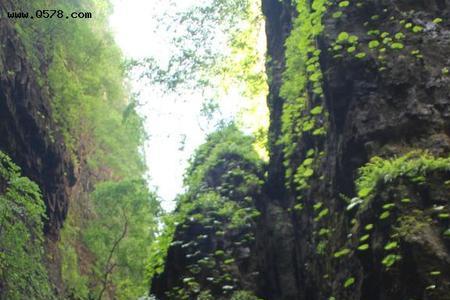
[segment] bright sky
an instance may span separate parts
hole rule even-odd
[[[150,184],[155,187],[162,200],[162,206],[167,211],[173,210],[175,196],[183,191],[183,175],[189,158],[193,152],[204,140],[206,133],[201,128],[206,126],[205,119],[199,116],[204,97],[194,91],[177,97],[164,95],[155,87],[147,86],[136,78],[131,81],[132,91],[140,93],[139,102],[145,104],[140,109],[141,114],[146,117],[146,130],[150,137],[145,147],[145,154],[149,170]],[[156,14],[175,9],[168,0],[112,0],[114,11],[110,21],[117,42],[127,57],[137,59],[152,57],[163,63],[167,61],[170,55],[169,33],[157,29]],[[249,103],[247,99],[242,97],[237,90],[232,89],[225,95],[221,95],[219,101],[221,117],[227,119],[237,116]],[[259,98],[256,107],[257,111],[252,113],[253,119],[247,117],[246,120],[266,127],[267,111],[264,92]],[[177,9],[183,9],[202,2],[199,0],[181,0],[176,2]],[[264,57],[265,45],[265,36],[262,25],[258,45]],[[249,126],[249,131],[256,129]],[[180,148],[183,141],[184,147]]]
[[[162,205],[165,210],[172,210],[175,204],[173,200],[178,193],[182,192],[182,179],[188,160],[195,148],[204,141],[205,135],[201,128],[199,114],[202,102],[201,95],[190,94],[175,98],[167,95],[163,95],[154,88],[146,86],[136,80],[132,80],[132,87],[134,91],[140,93],[140,102],[146,104],[141,108],[141,112],[146,118],[146,131],[151,136],[145,147],[146,160],[149,167],[150,182],[157,190],[159,195],[162,199]],[[154,14],[169,8],[169,1],[153,0],[113,0],[114,12],[110,20],[117,42],[127,57],[138,59],[148,57],[154,57],[162,61],[168,60],[169,50],[166,32],[157,31],[157,22]],[[230,99],[222,109],[233,115],[237,113],[235,104],[239,97],[232,97],[236,100]],[[180,7],[189,7],[199,0],[184,0],[176,4]],[[181,141],[185,140],[184,149],[180,151]]]
[[[146,118],[146,131],[151,136],[145,147],[146,158],[149,168],[151,184],[156,187],[159,195],[162,199],[162,205],[165,210],[172,210],[174,206],[174,196],[182,191],[182,176],[188,158],[197,145],[201,143],[204,137],[198,125],[197,116],[202,101],[177,101],[170,97],[161,95],[158,91],[133,79],[132,84],[133,91],[140,93],[139,101],[146,104],[141,108],[141,112]],[[127,57],[138,59],[152,56],[161,60],[167,59],[168,55],[167,51],[168,47],[164,32],[156,32],[157,23],[155,17],[155,12],[162,11],[167,8],[168,1],[150,0],[113,0],[114,12],[110,20],[117,42]],[[186,138],[186,145],[184,151],[179,151],[181,141],[185,133],[190,133]],[[182,0],[187,6],[195,2],[192,0]]]

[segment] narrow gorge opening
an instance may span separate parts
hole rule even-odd
[[[450,30],[448,1],[306,0],[77,0],[0,0],[0,300],[44,299],[97,300],[121,299],[158,300],[343,300],[450,299],[450,84]]]

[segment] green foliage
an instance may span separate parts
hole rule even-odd
[[[391,46],[392,49],[402,49],[404,48],[404,44],[397,42],[396,43],[392,43]]]
[[[322,113],[323,111],[323,107],[321,106],[317,106],[315,107],[310,111],[311,115],[318,115]]]
[[[439,215],[438,213],[438,218],[441,219],[450,219],[450,214],[448,213],[440,213]]]
[[[384,213],[383,211],[379,217],[380,220],[382,220],[386,219],[390,216],[390,212],[388,211],[384,211]]]
[[[35,65],[35,70],[38,74],[43,57],[50,62],[48,72],[46,80],[51,92],[52,115],[65,139],[65,144],[72,150],[74,161],[76,161],[76,152],[80,146],[89,154],[87,158],[90,167],[98,172],[106,167],[119,176],[144,173],[144,165],[139,150],[144,138],[142,121],[135,111],[133,101],[127,99],[128,95],[124,86],[125,70],[124,60],[108,28],[108,17],[111,7],[107,0],[92,1],[88,0],[75,1],[63,0],[53,9],[61,9],[65,11],[81,11],[89,9],[94,12],[95,18],[88,20],[80,20],[68,22],[62,19],[52,18],[42,22],[26,22],[16,23],[21,38],[26,47],[28,57]],[[26,5],[29,10],[45,7],[45,1],[38,0]],[[41,47],[43,51],[36,51],[37,46]]]
[[[70,212],[61,231],[61,240],[59,244],[59,247],[61,255],[61,273],[63,281],[65,285],[65,297],[76,300],[88,299],[89,294],[88,281],[89,280],[88,276],[81,274],[78,254],[76,248],[77,239],[79,234],[79,229],[76,225],[73,219],[73,214]]]
[[[319,255],[324,255],[325,253],[326,248],[328,244],[328,242],[326,241],[320,241],[317,245],[316,249],[316,253]]]
[[[375,40],[373,40],[369,42],[369,48],[371,49],[376,48],[380,45],[379,41]]]
[[[214,300],[214,298],[210,291],[208,290],[204,290],[206,291],[201,291],[200,294],[199,294],[197,299],[200,300]]]
[[[347,41],[349,39],[350,35],[346,32],[342,32],[338,35],[337,40],[338,43],[343,43]]]
[[[369,249],[369,244],[363,244],[359,246],[358,247],[357,249],[361,251],[365,251],[365,250]]]
[[[179,223],[178,220],[183,220],[179,214],[170,214],[162,216],[163,231],[157,236],[153,242],[150,247],[150,254],[146,268],[146,272],[147,278],[152,278],[157,275],[161,274],[164,270],[165,261],[168,249],[172,245],[173,237],[176,229],[176,225]]]
[[[431,270],[430,275],[434,276],[438,276],[442,274],[441,273],[440,271],[432,271]]]
[[[229,162],[229,160],[235,158],[241,160],[242,167],[248,166],[251,170],[255,170],[261,167],[262,163],[260,158],[255,151],[253,147],[253,138],[242,134],[235,124],[231,124],[221,128],[207,137],[206,142],[197,149],[186,172],[184,183],[188,186],[191,192],[195,192],[203,189],[202,184],[211,171],[216,168]],[[259,180],[250,174],[248,174],[246,179],[253,181],[253,184],[260,184]],[[233,179],[233,174],[229,174],[229,179]],[[239,169],[234,171],[239,173]],[[239,189],[239,186],[234,187]]]
[[[260,214],[248,206],[252,204],[251,196],[259,193],[262,183],[261,173],[262,161],[252,147],[253,139],[243,134],[233,123],[209,135],[205,143],[197,149],[186,172],[185,184],[188,188],[187,194],[180,199],[180,213],[189,215],[191,211],[210,210],[214,211],[220,216],[228,218],[229,226],[237,228],[242,226],[252,219]]]
[[[347,51],[348,53],[352,53],[356,51],[356,47],[352,46],[348,48]]]
[[[329,210],[328,208],[324,208],[324,209],[320,211],[316,218],[315,217],[314,221],[318,222],[317,221],[321,220],[321,219],[329,214]]]
[[[366,234],[362,236],[359,240],[362,242],[366,241],[370,238],[370,234]]]
[[[66,135],[66,141],[74,147],[83,139],[84,144],[88,139],[91,143],[86,146],[93,150],[88,159],[91,168],[98,169],[107,166],[115,171],[116,175],[123,176],[142,173],[145,167],[138,149],[144,138],[142,121],[133,109],[125,110],[127,105],[123,87],[124,71],[121,54],[115,45],[109,33],[91,29],[86,25],[73,28],[66,28],[74,38],[68,44],[64,38],[56,48],[55,55],[49,73],[50,84],[55,94],[53,104],[56,121],[64,128]],[[70,61],[70,68],[66,62]]]
[[[344,7],[348,7],[350,4],[350,2],[348,1],[342,1],[340,2],[339,3],[339,7],[344,8]]]
[[[313,165],[312,167],[313,160],[310,158],[306,158],[298,168],[297,171],[294,176],[294,181],[296,185],[296,188],[298,191],[309,188],[308,182],[309,178],[314,175]]]
[[[229,124],[212,133],[207,137],[206,142],[197,149],[191,160],[185,176],[186,193],[178,197],[176,211],[166,217],[166,224],[164,230],[152,247],[150,263],[148,267],[148,273],[151,277],[163,273],[166,256],[169,247],[180,247],[189,253],[185,257],[195,261],[187,271],[189,275],[185,275],[182,287],[174,288],[166,294],[177,299],[193,297],[208,297],[207,288],[198,284],[198,276],[207,276],[211,278],[211,284],[225,291],[232,290],[234,285],[231,277],[226,271],[234,266],[236,259],[227,249],[215,248],[205,253],[203,248],[198,248],[199,243],[212,238],[221,239],[225,236],[239,232],[240,241],[234,241],[239,245],[249,245],[254,238],[251,229],[260,213],[254,206],[254,197],[260,193],[262,182],[262,162],[252,145],[254,139],[245,135],[233,124]],[[172,241],[176,230],[178,236],[183,236],[183,231],[193,225],[205,228],[205,232],[199,232],[196,240],[186,241]],[[208,255],[200,259],[196,258],[198,253]]]
[[[435,172],[448,172],[450,169],[450,158],[435,157],[424,151],[413,151],[396,158],[386,159],[378,157],[373,157],[368,164],[359,169],[359,177],[356,182],[358,193],[358,201],[363,201],[364,204],[363,209],[367,208],[368,203],[373,200],[380,190],[387,184],[395,185],[398,180],[405,180],[415,184],[421,185],[425,182],[428,175]],[[391,235],[391,238],[411,236],[422,234],[423,230],[432,222],[430,217],[420,210],[414,210],[408,215],[403,215],[398,218],[398,226],[394,228],[395,234]],[[401,256],[396,252],[399,247],[399,240],[388,240],[384,246],[384,250],[390,252],[382,259],[381,263],[386,269],[390,269],[397,261],[401,260]],[[397,207],[398,203],[394,202],[388,202],[381,205],[380,220],[388,219]],[[404,198],[398,202],[402,205],[407,205],[412,202],[410,198]],[[359,238],[362,243],[371,237],[367,234]],[[365,226],[365,230],[373,230],[373,223]],[[443,208],[436,206],[435,210],[438,211]],[[362,250],[362,244],[358,249]]]
[[[382,264],[387,268],[389,268],[393,266],[397,261],[401,260],[401,256],[394,254],[389,254],[382,260]]]
[[[231,298],[231,300],[261,300],[261,299],[255,296],[252,292],[248,291],[237,291],[235,292],[234,292]]]
[[[408,47],[406,37],[414,34],[425,33],[425,27],[405,20],[400,20],[399,23],[402,27],[402,31],[394,32],[382,31],[379,29],[371,29],[366,32],[367,36],[360,36],[365,41],[371,39],[367,44],[367,48],[371,50],[370,52],[365,50],[363,46],[363,42],[359,43],[357,37],[348,32],[344,31],[339,34],[329,50],[335,51],[334,58],[349,58],[349,53],[356,58],[361,59],[371,55],[379,65],[378,69],[381,73],[389,68],[386,64],[387,56],[379,54],[386,54],[388,51],[391,56],[393,51],[398,52]],[[371,18],[362,24],[366,27],[376,25],[373,21],[378,21],[382,17],[379,15],[374,15],[370,17]],[[424,58],[419,49],[417,49],[411,51],[411,55],[420,60]],[[345,7],[351,4],[347,1],[341,1],[336,3],[340,10]],[[332,14],[334,18],[340,17],[342,14],[341,10]],[[440,23],[444,20],[437,18],[432,21],[436,24]],[[359,2],[355,4],[359,8],[364,6],[363,2]],[[395,16],[390,16],[389,21],[395,21]],[[382,11],[387,14],[387,8]],[[356,54],[357,50],[363,50]],[[393,26],[393,28],[398,28],[398,26]]]
[[[385,245],[384,249],[386,250],[390,250],[394,249],[398,247],[398,243],[394,241],[395,242],[390,242]]]
[[[414,182],[418,182],[427,174],[434,171],[446,171],[450,170],[450,158],[445,158],[435,157],[425,152],[417,151],[413,151],[402,156],[390,159],[383,159],[379,157],[374,157],[364,166],[359,169],[359,177],[356,182],[359,197],[365,200],[365,204],[372,199],[380,186],[391,182],[400,177],[405,178]],[[381,216],[385,216],[388,211],[387,211]]]
[[[345,256],[349,254],[350,254],[351,250],[347,248],[344,248],[340,250],[336,252],[335,252],[333,256],[336,258],[341,258],[339,257]]]
[[[446,237],[450,237],[450,228],[449,228],[447,229],[443,232],[443,235]]]
[[[349,211],[353,209],[353,208],[358,206],[359,204],[363,203],[363,200],[357,197],[350,199],[350,202],[346,209]],[[364,195],[363,191],[361,194]]]
[[[395,207],[395,203],[386,203],[388,204],[384,204],[382,207],[383,209],[388,210],[389,210]]]
[[[326,228],[321,228],[319,232],[319,236],[329,236],[331,232],[331,230]]]
[[[141,179],[114,182],[103,182],[97,185],[92,196],[97,216],[94,220],[90,222],[83,235],[86,244],[96,257],[95,269],[98,289],[101,290],[105,281],[108,286],[116,286],[116,294],[119,299],[132,299],[144,295],[148,289],[146,277],[146,268],[145,264],[150,254],[150,246],[157,228],[157,221],[156,216],[159,210],[159,205],[155,195],[148,191],[146,182]]]
[[[353,277],[349,277],[344,283],[344,288],[347,288],[351,286],[355,283],[355,278]]]
[[[333,13],[332,17],[337,19],[341,17],[343,14],[343,12],[339,11],[334,13]]]
[[[412,30],[414,33],[418,33],[423,31],[424,29],[422,26],[416,25],[414,26],[413,26]]]
[[[307,1],[301,0],[296,2],[296,7],[298,15],[294,22],[293,28],[290,35],[286,41],[286,68],[283,74],[283,79],[280,94],[284,99],[282,119],[282,135],[279,141],[283,146],[284,158],[284,164],[286,168],[286,176],[288,188],[292,182],[295,189],[299,192],[307,188],[309,179],[314,173],[313,167],[314,157],[308,157],[303,161],[297,162],[293,161],[294,154],[303,135],[310,135],[318,137],[325,135],[324,117],[326,113],[320,103],[313,105],[313,98],[321,99],[323,95],[322,80],[323,76],[319,61],[321,51],[317,49],[315,40],[323,30],[322,17],[325,12],[329,1],[321,0]],[[347,33],[343,32],[338,39],[343,42],[351,38]],[[307,91],[307,84],[311,85],[312,97]]]
[[[322,0],[315,0],[311,9],[307,1],[302,0],[297,2],[297,10],[299,15],[294,22],[294,27],[286,42],[286,70],[283,75],[283,85],[281,91],[281,96],[293,103],[303,101],[301,98],[305,91],[305,86],[308,77],[306,73],[307,66],[314,66],[314,68],[310,68],[308,74],[320,78],[322,77],[318,63],[318,55],[321,53],[314,47],[314,39],[323,31],[323,26],[321,21],[322,16],[326,9],[325,7],[326,1]]]
[[[395,34],[395,38],[398,40],[401,40],[405,38],[405,35],[401,32],[399,32]]]
[[[39,188],[36,184],[27,178],[21,176],[19,167],[15,165],[7,155],[0,151],[0,269],[0,298],[13,300],[30,299],[53,299],[51,288],[48,281],[46,270],[43,264],[43,220],[45,216],[45,208]]]

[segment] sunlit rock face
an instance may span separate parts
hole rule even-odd
[[[262,194],[258,199],[256,207],[260,213],[254,226],[247,228],[255,237],[251,247],[238,247],[234,253],[250,253],[251,274],[259,274],[253,278],[232,271],[235,287],[248,289],[265,299],[450,299],[450,226],[449,222],[450,170],[446,159],[450,150],[449,72],[450,30],[448,1],[299,1],[298,9],[289,1],[263,0],[269,59],[267,65],[270,88],[268,102],[271,118],[269,137],[270,160]],[[215,251],[218,244],[243,240],[246,233],[235,231],[226,234],[228,241],[209,237],[197,242],[207,228],[194,219],[188,220],[177,229],[174,245],[170,248],[165,273],[153,283],[153,291],[163,299],[185,299],[165,296],[163,292],[185,280],[187,284],[193,279],[185,273],[192,255]],[[301,57],[297,60],[298,77],[295,82],[284,73],[294,55]],[[211,287],[206,274],[194,287],[200,291]],[[283,88],[290,83],[290,96],[297,87],[299,94],[289,99],[284,98]],[[301,32],[297,45],[289,42],[289,35]],[[197,250],[189,252],[190,243],[196,243]],[[232,294],[218,294],[225,299],[230,299]],[[212,174],[212,182],[222,175]],[[300,12],[303,20],[296,19]],[[319,13],[315,10],[326,7]]]

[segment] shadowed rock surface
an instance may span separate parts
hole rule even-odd
[[[307,129],[301,134],[293,134],[294,152],[286,156],[286,143],[281,142],[285,99],[280,94],[284,79],[283,75],[286,65],[286,41],[294,25],[297,11],[290,1],[263,0],[263,9],[266,19],[269,61],[267,67],[270,83],[269,105],[271,121],[269,136],[270,160],[264,190],[256,209],[261,213],[254,228],[255,244],[250,257],[256,261],[258,275],[253,283],[244,285],[264,299],[450,299],[450,248],[449,225],[450,167],[446,161],[437,157],[448,157],[450,148],[450,94],[448,70],[450,47],[449,2],[442,1],[352,1],[342,4],[332,1],[322,16],[323,29],[314,39],[314,50],[321,50],[318,56],[323,94],[315,95],[313,82],[306,82],[305,111],[321,105],[324,111],[319,121],[326,130],[324,134],[313,135]],[[177,299],[163,296],[172,283],[183,279],[187,265],[180,248],[173,246],[169,251],[163,285],[158,279],[153,282],[152,291],[162,299]],[[306,174],[304,162],[309,158],[314,160],[305,188],[298,188],[298,179],[289,179],[286,167],[297,171],[299,179]],[[183,231],[183,240],[189,243],[198,232]],[[293,120],[292,128],[300,124],[303,120]],[[209,286],[200,282],[199,291]],[[301,74],[306,74],[303,66],[297,71]],[[177,229],[176,240],[182,234]],[[314,5],[321,1],[309,1]],[[226,300],[231,296],[221,295]]]
[[[47,234],[57,239],[59,232],[67,213],[68,207],[68,190],[74,183],[73,168],[61,136],[51,118],[50,95],[45,80],[44,81],[47,63],[41,56],[41,71],[44,75],[39,76],[33,69],[25,52],[24,48],[10,22],[2,18],[0,22],[0,43],[2,47],[0,54],[0,112],[1,116],[0,131],[0,149],[11,156],[16,163],[22,168],[23,174],[38,183],[43,193],[47,208],[48,218],[45,229]]]

